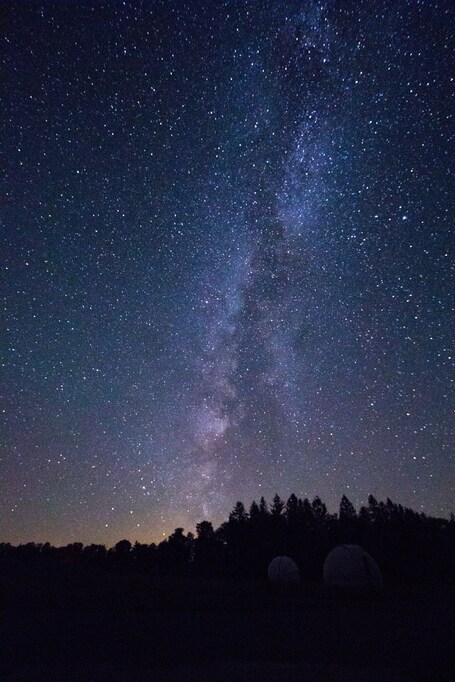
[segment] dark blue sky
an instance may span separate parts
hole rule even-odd
[[[453,213],[453,74],[450,45],[455,23],[452,2],[440,0],[350,1],[60,1],[6,2],[3,42],[5,171],[3,177],[6,322],[4,442],[0,462],[1,541],[115,542],[122,538],[157,541],[179,525],[190,531],[203,517],[219,524],[238,499],[320,495],[334,512],[343,493],[358,507],[372,493],[439,516],[452,512],[455,483],[453,444],[453,285],[450,254]]]

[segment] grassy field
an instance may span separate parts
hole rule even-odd
[[[28,569],[1,575],[0,667],[2,680],[205,680],[321,680],[346,681],[389,680],[451,682],[455,679],[455,593],[435,588],[396,588],[377,595],[338,595],[326,592],[322,585],[302,585],[290,590],[274,590],[264,581],[219,580],[191,578],[160,578],[143,575],[87,572],[71,569],[45,573]]]

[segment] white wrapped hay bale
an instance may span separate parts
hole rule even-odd
[[[270,563],[268,567],[268,576],[269,582],[276,584],[294,584],[299,582],[300,578],[298,566],[296,564],[292,559],[286,556],[276,556]]]
[[[324,568],[324,582],[328,587],[349,588],[380,588],[383,584],[383,580],[381,572],[378,566],[371,556],[358,545],[340,545],[331,550],[325,561]]]

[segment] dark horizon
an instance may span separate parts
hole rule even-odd
[[[307,497],[303,500],[292,493],[287,500],[280,497],[277,492],[271,500],[267,500],[262,496],[259,500],[254,500],[248,505],[244,505],[242,501],[237,501],[233,506],[230,513],[218,526],[209,519],[201,519],[194,528],[182,527],[177,527],[167,537],[140,543],[136,538],[124,536],[110,546],[105,543],[82,542],[82,537],[77,540],[72,539],[59,545],[54,545],[47,540],[43,541],[32,540],[15,544],[0,538],[0,546],[10,545],[15,549],[22,546],[34,546],[39,549],[49,546],[53,549],[64,549],[68,547],[79,545],[86,549],[95,546],[102,547],[109,551],[114,550],[117,545],[127,542],[131,545],[157,546],[161,543],[165,544],[177,531],[186,532],[188,538],[195,538],[198,534],[198,528],[203,524],[209,523],[215,533],[220,533],[224,525],[229,521],[239,505],[242,505],[245,512],[245,520],[252,520],[255,505],[265,505],[266,515],[270,514],[277,500],[283,505],[281,510],[277,515],[284,520],[288,520],[288,511],[291,501],[294,500],[300,505],[318,509],[320,504],[323,512],[323,516],[328,525],[336,525],[342,524],[348,508],[349,515],[357,521],[371,517],[373,505],[385,515],[383,520],[390,521],[388,510],[392,509],[397,510],[403,515],[425,522],[441,522],[445,526],[449,524],[453,525],[455,521],[455,513],[451,511],[448,517],[435,517],[422,511],[417,511],[392,500],[388,496],[385,500],[377,500],[372,494],[368,495],[367,503],[358,509],[353,504],[346,495],[342,496],[336,512],[331,512],[318,494],[310,501]]]
[[[125,540],[129,541],[132,545],[135,543],[151,545],[159,545],[160,542],[167,541],[177,528],[181,528],[190,535],[196,535],[196,526],[204,521],[210,522],[216,531],[227,519],[228,514],[225,519],[217,523],[213,523],[211,519],[201,518],[194,526],[190,527],[186,525],[176,527],[165,536],[162,535],[155,539],[151,537],[139,541],[134,533],[130,535],[126,534],[121,537],[116,538],[111,544],[100,541],[85,540],[81,537],[75,538],[70,537],[55,543],[45,539],[34,538],[14,542],[10,539],[0,537],[0,544],[12,545],[14,547],[18,547],[22,545],[34,545],[38,546],[49,545],[56,548],[62,548],[74,544],[80,544],[85,547],[92,545],[102,545],[108,550],[114,548],[116,544]],[[455,511],[451,511],[445,516],[435,516],[426,512],[421,509],[417,511],[387,497],[385,503],[384,500],[378,500],[382,505],[389,501],[401,507],[414,514],[430,520],[448,522],[452,523]],[[311,503],[315,500],[321,500],[331,520],[336,522],[339,518],[340,508],[340,504],[333,512],[319,495],[315,495],[314,499],[303,498]],[[369,498],[377,499],[372,494],[368,494],[365,504],[357,508],[353,505],[356,514],[359,515],[361,511],[367,509]],[[265,496],[261,496],[265,501],[269,507],[273,501],[273,497],[266,501]],[[347,495],[343,494],[340,499],[340,503],[345,497],[352,504]],[[287,500],[274,493],[281,499],[286,503]],[[296,493],[291,493],[290,497],[294,497]],[[233,503],[231,510],[236,506]],[[258,500],[253,500],[253,502],[258,502]]]

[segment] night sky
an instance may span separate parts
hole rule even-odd
[[[455,465],[453,447],[453,284],[450,252],[454,189],[450,173],[454,155],[452,42],[455,18],[452,0],[126,0],[5,0],[3,18],[3,219],[5,316],[3,387],[4,420],[0,466],[0,541],[101,542],[109,546],[122,539],[157,542],[179,525],[190,531],[202,518],[220,524],[238,500],[319,495],[334,513],[343,493],[358,507],[371,493],[441,517],[454,511]]]

